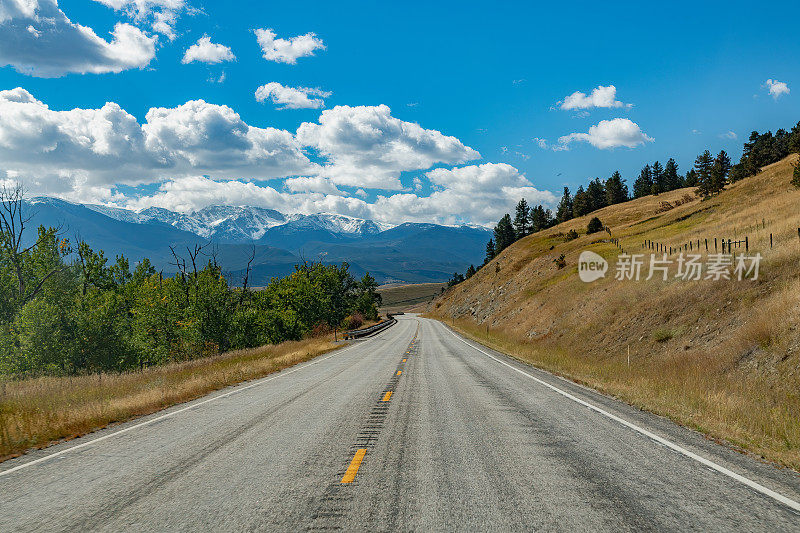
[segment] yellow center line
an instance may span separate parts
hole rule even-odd
[[[392,395],[392,391],[387,391],[383,397],[381,401],[385,402],[390,400],[388,399],[390,399]]]
[[[404,358],[402,361],[403,363],[407,362],[407,359]]]
[[[398,376],[401,375],[402,371],[400,370],[398,370],[396,375]]]
[[[344,476],[341,481],[342,484],[350,483],[353,482],[357,473],[361,463],[367,451],[366,449],[358,449],[347,470]]]

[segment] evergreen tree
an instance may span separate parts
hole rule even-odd
[[[670,158],[665,165],[663,173],[663,183],[666,191],[676,190],[681,187],[681,180],[678,171],[678,167],[674,159]]]
[[[573,201],[568,187],[565,186],[562,197],[557,208],[556,219],[558,223],[562,223],[573,218]]]
[[[712,177],[712,170],[714,166],[714,160],[709,150],[705,150],[702,154],[697,157],[695,163],[695,170],[697,174],[697,188],[696,193],[700,196],[705,199],[713,194]]]
[[[515,242],[516,236],[510,215],[506,213],[500,220],[494,229],[494,232],[496,255]]]
[[[531,233],[530,222],[530,216],[531,210],[528,204],[523,197],[516,206],[515,218],[513,223],[516,233],[516,238],[519,239]]]
[[[590,211],[600,209],[608,205],[604,186],[598,177],[590,182],[587,187],[586,191],[589,198],[590,206]]]
[[[468,279],[473,276],[476,272],[476,268],[471,264],[468,268],[466,272],[466,278]]]
[[[496,255],[496,249],[495,244],[493,239],[490,239],[486,246],[486,256],[483,264],[489,263]]]
[[[615,171],[605,184],[605,190],[606,202],[608,205],[612,205],[624,202],[628,200],[628,189],[623,180],[619,171]]]
[[[555,225],[556,221],[554,216],[552,210],[548,209],[543,209],[542,207],[543,214],[541,218],[543,220],[543,224],[542,229],[546,229],[551,227]]]
[[[652,180],[651,189],[651,194],[656,195],[666,191],[664,185],[664,181],[663,168],[658,160],[653,165],[651,169]]]
[[[687,171],[687,172],[683,180],[683,187],[696,187],[698,184],[698,176],[696,171],[693,167]]]
[[[711,170],[710,181],[710,190],[712,195],[720,192],[723,190],[726,183],[728,174],[731,168],[731,163],[730,158],[724,150],[721,150],[715,159]]]
[[[641,171],[639,176],[634,183],[633,190],[634,198],[639,198],[651,194],[653,184],[652,173],[650,165],[646,165]]]
[[[788,145],[788,148],[791,153],[800,153],[800,120],[793,128],[792,128]]]
[[[587,214],[592,211],[591,200],[590,196],[584,189],[582,185],[577,188],[573,202],[573,217],[579,217]]]
[[[530,218],[530,222],[531,232],[534,233],[540,231],[545,228],[544,221],[544,207],[540,204],[531,209]]]
[[[587,234],[595,233],[603,230],[603,225],[598,217],[593,217],[589,222],[587,226]]]

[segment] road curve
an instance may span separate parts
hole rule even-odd
[[[381,530],[475,530],[512,531],[549,530],[683,530],[800,531],[800,476],[750,459],[667,421],[518,362],[458,336],[440,322],[403,315],[392,328],[327,355],[263,379],[233,387],[153,415],[0,464],[0,531],[100,531]]]

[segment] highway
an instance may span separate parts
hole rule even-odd
[[[514,360],[459,336],[438,321],[403,315],[392,328],[296,367],[142,418],[0,464],[0,531],[292,531],[341,529],[351,531],[628,531],[632,530],[767,531],[800,531],[800,476],[750,458],[663,419]]]

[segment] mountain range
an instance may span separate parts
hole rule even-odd
[[[294,265],[303,260],[320,260],[327,263],[348,262],[354,275],[359,276],[368,271],[380,282],[426,282],[447,280],[455,271],[464,271],[469,264],[477,264],[483,259],[486,242],[492,234],[481,226],[449,226],[426,223],[406,223],[394,226],[337,214],[285,214],[275,210],[250,206],[210,206],[192,213],[182,213],[155,207],[137,211],[98,205],[79,204],[48,197],[38,197],[30,201],[31,227],[41,225],[57,227],[68,238],[79,237],[111,258],[123,253],[133,264],[146,257],[159,269],[169,274],[175,270],[171,247],[180,253],[197,244],[208,244],[205,261],[213,254],[232,283],[240,283],[251,254],[255,251],[250,281],[251,285],[265,285],[272,276],[284,275],[292,271]]]

